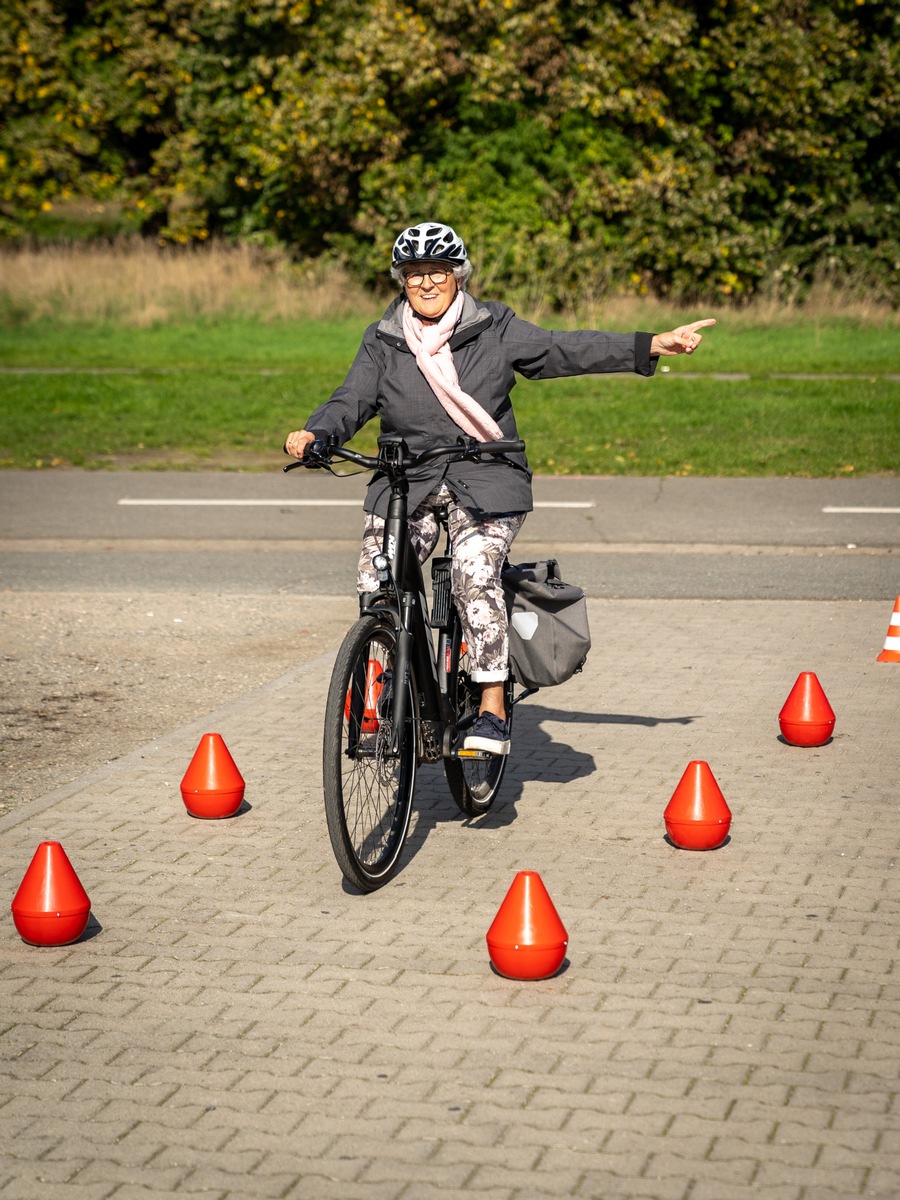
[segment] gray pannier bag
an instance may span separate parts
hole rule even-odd
[[[501,574],[510,621],[509,632],[509,652],[510,668],[517,681],[529,689],[561,684],[582,668],[591,645],[585,594],[579,587],[562,581],[557,560],[550,560],[506,566]]]

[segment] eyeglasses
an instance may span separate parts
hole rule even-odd
[[[445,269],[432,270],[434,271],[409,273],[404,276],[404,283],[408,286],[415,288],[421,287],[427,277],[431,282],[434,286],[440,286],[444,284],[450,276],[451,272]]]

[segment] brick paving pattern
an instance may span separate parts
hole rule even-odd
[[[61,840],[92,901],[93,919],[84,940],[59,950],[26,946],[7,913],[0,936],[0,1195],[5,1200],[140,1200],[162,1196],[487,1200],[573,1196],[598,1200],[813,1200],[900,1196],[898,905],[898,666],[876,663],[893,603],[591,601],[594,647],[585,673],[518,708],[511,765],[499,802],[487,817],[468,823],[456,812],[439,767],[422,767],[404,870],[382,892],[362,897],[344,888],[328,844],[320,791],[321,716],[330,656],[0,821],[0,867],[9,903],[40,840]],[[571,937],[566,968],[547,982],[517,983],[492,972],[483,938],[517,870],[539,870]],[[731,841],[706,854],[676,850],[664,838],[662,812],[688,761],[707,760],[734,814]],[[202,732],[220,731],[247,781],[247,808],[231,821],[197,821],[186,814],[178,786]],[[816,672],[838,717],[833,743],[815,750],[779,742],[776,715],[801,669]]]

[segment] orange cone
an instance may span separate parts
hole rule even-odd
[[[238,769],[220,734],[210,733],[203,736],[181,783],[181,791],[184,804],[191,815],[204,819],[226,818],[234,815],[240,807],[244,796],[245,782]]]
[[[900,596],[897,596],[895,603],[883,649],[875,661],[882,662],[900,662]]]
[[[811,672],[801,672],[779,715],[779,722],[783,738],[792,745],[811,747],[823,745],[831,738],[835,724],[835,714],[815,673]]]
[[[512,979],[525,980],[545,979],[555,974],[563,963],[568,942],[568,934],[538,873],[531,871],[519,871],[516,876],[486,936],[491,961],[499,973]]]
[[[61,844],[52,840],[39,845],[12,902],[11,908],[16,928],[24,941],[41,946],[62,946],[77,941],[85,931],[90,915],[90,901]]]
[[[706,850],[720,847],[728,835],[732,817],[731,812],[709,766],[705,761],[696,760],[689,763],[664,812],[664,821],[669,838],[679,848],[694,850]]]
[[[374,659],[369,659],[367,665],[363,715],[361,725],[362,732],[367,733],[377,732],[379,728],[379,721],[377,715],[377,705],[384,686],[383,669],[380,663]],[[350,687],[345,698],[344,713],[346,720],[350,720],[351,711],[352,687]]]

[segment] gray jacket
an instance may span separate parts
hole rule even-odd
[[[552,332],[516,318],[511,308],[499,302],[480,302],[465,292],[461,319],[449,342],[461,387],[488,411],[508,439],[519,438],[510,397],[518,373],[531,380],[599,373],[632,372],[648,376],[654,373],[657,360],[650,357],[652,333],[613,334],[595,331]],[[403,334],[400,307],[407,301],[401,295],[390,305],[381,321],[368,327],[345,382],[310,415],[305,427],[321,438],[335,434],[343,445],[373,417],[379,415],[382,434],[403,436],[413,454],[435,445],[454,443],[462,431],[445,411],[420,372]],[[411,513],[444,477],[464,507],[481,514],[532,510],[531,472],[524,454],[482,461],[450,464],[439,460],[410,475],[409,504]],[[375,475],[368,488],[364,509],[386,516],[389,491],[385,478]]]

